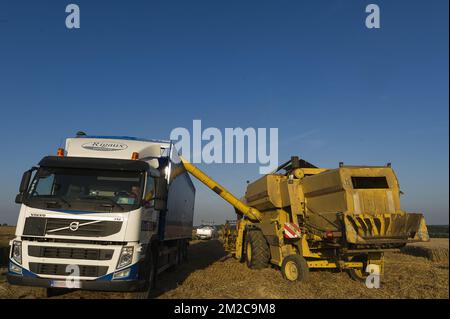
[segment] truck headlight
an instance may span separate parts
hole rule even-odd
[[[129,265],[130,264],[131,264],[133,257],[133,247],[129,246],[122,248],[121,252],[116,269],[119,269]]]
[[[22,243],[19,241],[13,241],[12,250],[12,257],[17,263],[21,265],[22,263]]]

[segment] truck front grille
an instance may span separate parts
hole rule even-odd
[[[46,275],[56,275],[61,276],[74,275],[77,273],[72,273],[74,268],[67,268],[68,264],[59,264],[37,263],[29,263],[30,271],[37,274]],[[84,277],[97,277],[105,275],[109,267],[105,266],[76,265],[79,267],[79,276]]]
[[[113,255],[114,250],[110,249],[93,249],[75,248],[59,247],[37,246],[28,246],[28,254],[33,257],[53,258],[70,259],[97,260],[111,260]]]
[[[28,217],[25,222],[23,234],[30,236],[39,236],[52,235],[69,236],[92,237],[104,237],[112,235],[119,232],[122,226],[122,222],[116,221],[104,221],[69,219],[55,218]]]

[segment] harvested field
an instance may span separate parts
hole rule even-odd
[[[449,249],[449,238],[440,238],[438,239],[433,239],[429,242],[423,243],[417,243],[408,245],[400,250],[404,253],[409,254],[415,256],[419,256],[427,258],[435,262],[442,262],[447,261],[448,263],[449,257],[448,253]]]
[[[7,258],[9,251],[9,242],[14,236],[15,227],[13,226],[0,226],[0,267],[1,267],[7,263]]]
[[[423,257],[418,257],[398,252],[390,252],[386,254],[386,267],[381,289],[368,289],[363,284],[352,281],[346,273],[339,273],[327,271],[315,271],[311,273],[309,283],[289,283],[283,279],[280,272],[275,269],[251,270],[243,264],[232,258],[227,257],[219,241],[194,241],[189,250],[189,260],[174,271],[165,273],[159,277],[154,296],[156,298],[273,298],[432,298],[448,298],[448,278],[449,274],[448,261],[435,262]],[[40,298],[44,296],[43,289],[20,287],[13,287],[4,282],[0,286],[0,297],[7,298]],[[126,294],[75,291],[52,298],[124,298]]]
[[[3,246],[8,245],[9,240],[10,240],[14,237],[15,227],[13,226],[0,226],[0,247]]]

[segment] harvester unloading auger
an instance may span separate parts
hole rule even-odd
[[[410,242],[429,241],[425,220],[422,214],[403,212],[400,207],[400,191],[396,176],[390,165],[379,167],[339,165],[338,169],[325,169],[319,168],[297,157],[292,157],[291,160],[282,165],[273,173],[264,176],[248,185],[245,196],[241,201],[184,158],[182,161],[186,170],[229,203],[235,207],[239,219],[234,223],[227,222],[222,237],[225,249],[237,258],[247,263],[248,267],[256,269],[266,267],[272,264],[281,268],[284,277],[291,281],[306,279],[310,268],[335,268],[348,271],[351,277],[356,280],[365,280],[368,274],[367,265],[376,265],[383,274],[384,254],[386,250],[399,248]]]

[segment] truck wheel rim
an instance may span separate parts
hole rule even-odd
[[[296,263],[292,261],[288,261],[285,266],[285,273],[288,280],[293,281],[297,280],[298,276],[298,271]]]
[[[248,243],[246,249],[247,255],[246,253],[247,259],[248,260],[246,261],[251,262],[251,245],[252,244]]]

